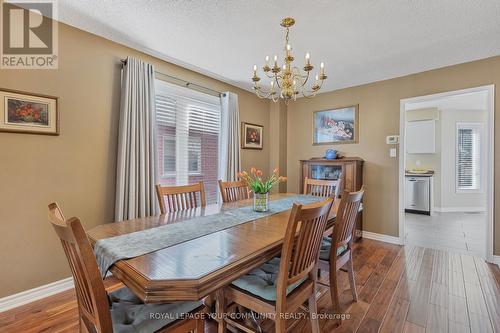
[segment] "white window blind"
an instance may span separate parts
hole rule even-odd
[[[457,186],[457,192],[481,191],[481,141],[482,125],[475,123],[457,123],[457,170],[456,174]]]
[[[158,145],[158,160],[162,162],[160,166],[161,183],[165,185],[180,185],[193,184],[203,180],[205,187],[207,202],[216,202],[217,198],[218,163],[219,145],[219,136],[221,124],[221,113],[220,98],[158,80],[155,85],[156,93],[156,104],[158,141],[162,143]]]

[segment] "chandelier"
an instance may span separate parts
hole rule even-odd
[[[271,68],[269,64],[269,56],[265,57],[265,64],[262,68],[265,76],[270,79],[270,86],[267,90],[260,85],[261,78],[257,74],[257,65],[253,65],[253,75],[252,80],[254,84],[253,88],[259,98],[269,98],[276,102],[281,98],[287,103],[291,100],[295,100],[299,94],[307,98],[314,97],[321,88],[323,83],[326,78],[323,61],[320,65],[320,69],[318,73],[315,77],[315,81],[308,90],[306,86],[309,80],[311,72],[314,68],[310,62],[310,54],[306,52],[305,59],[305,64],[302,70],[293,65],[294,58],[292,54],[292,49],[289,43],[289,28],[294,25],[295,21],[292,17],[287,17],[282,20],[280,25],[286,29],[285,35],[284,62],[282,66],[278,65],[278,56],[274,54],[274,63]]]

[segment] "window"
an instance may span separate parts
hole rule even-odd
[[[188,149],[188,170],[189,174],[200,174],[201,172],[201,137],[191,137],[189,138]]]
[[[481,142],[482,124],[474,123],[457,123],[457,146],[456,150],[457,156],[457,170],[456,174],[457,188],[457,193],[470,192],[478,192],[482,191],[481,162]]]
[[[175,175],[176,167],[176,157],[175,137],[172,135],[164,135],[163,138],[163,172],[164,176],[169,176]]]
[[[205,187],[207,202],[212,203],[217,202],[219,138],[221,122],[220,98],[157,80],[155,85],[156,93],[156,100],[158,151],[158,158],[161,178],[159,182],[165,185],[179,185],[192,184],[203,180]]]

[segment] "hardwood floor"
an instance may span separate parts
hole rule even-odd
[[[348,317],[339,328],[335,326],[335,321],[320,317],[331,314],[331,302],[327,287],[320,286],[321,296],[319,302],[320,323],[322,332],[482,332],[500,332],[500,271],[498,266],[487,264],[479,258],[467,255],[419,247],[404,247],[365,239],[355,244],[354,252],[354,266],[359,297],[358,303],[353,302],[346,273],[340,272],[341,303],[343,312]],[[74,291],[70,290],[0,314],[0,332],[78,332],[77,309]],[[310,332],[309,320],[300,320],[291,332]],[[115,280],[108,279],[105,285],[112,290],[120,286]],[[217,332],[216,323],[207,322],[207,332]],[[272,322],[267,321],[262,324],[265,331],[272,331]],[[328,283],[328,274],[323,272],[321,278],[321,282]]]

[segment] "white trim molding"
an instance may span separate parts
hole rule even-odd
[[[384,242],[393,244],[402,245],[401,241],[400,241],[399,237],[390,236],[388,235],[382,234],[366,231],[362,231],[362,237],[365,238]]]
[[[494,255],[493,258],[493,263],[500,267],[500,256]]]
[[[475,213],[480,212],[485,212],[487,211],[486,207],[434,207],[434,211],[439,212],[471,212]]]
[[[19,293],[4,297],[0,299],[0,313],[44,298],[61,292],[65,291],[74,287],[74,282],[72,276],[61,280],[28,290]]]

